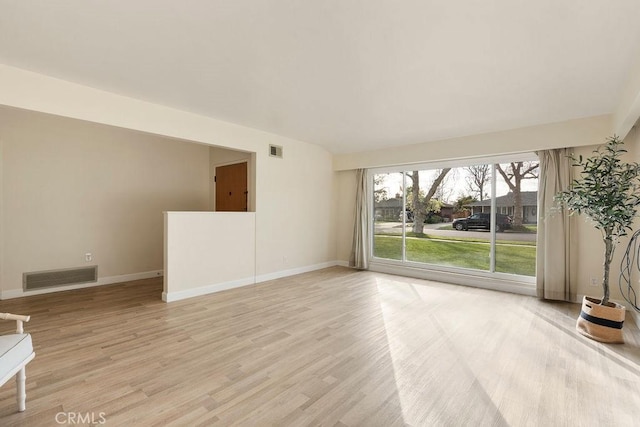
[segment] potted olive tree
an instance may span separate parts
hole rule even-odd
[[[609,301],[610,293],[609,281],[611,261],[620,238],[627,235],[637,214],[637,209],[640,204],[640,164],[623,162],[620,157],[627,151],[622,148],[623,143],[618,137],[614,136],[607,139],[607,144],[594,151],[594,155],[585,159],[581,156],[572,158],[573,166],[581,167],[580,177],[572,181],[571,188],[556,195],[556,201],[567,208],[573,213],[582,214],[592,221],[596,229],[600,230],[604,246],[604,255],[602,285],[603,295],[601,299],[585,296],[582,303],[582,310],[576,326],[581,334],[602,342],[623,343],[622,328],[626,307]]]

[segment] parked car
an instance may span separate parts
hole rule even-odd
[[[452,224],[453,228],[459,231],[473,229],[481,229],[490,230],[490,213],[475,213],[468,217],[455,219]],[[512,218],[503,214],[496,214],[496,224],[498,232],[511,229],[512,223]]]

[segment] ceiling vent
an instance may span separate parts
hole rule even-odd
[[[282,158],[283,156],[283,150],[282,146],[278,146],[271,144],[269,146],[269,155],[272,157]]]
[[[62,269],[36,272],[23,273],[23,284],[24,290],[31,290],[42,289],[61,286],[85,283],[97,282],[97,266],[88,266],[90,267]]]

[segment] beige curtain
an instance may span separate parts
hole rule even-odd
[[[355,216],[352,249],[350,259],[350,266],[360,269],[368,269],[368,254],[370,230],[369,210],[369,201],[370,195],[366,169],[358,169],[356,183],[357,183],[356,196]]]
[[[576,276],[575,271],[575,256],[571,256],[572,239],[575,234],[573,221],[566,211],[557,207],[553,197],[559,192],[569,188],[571,181],[571,163],[569,149],[555,149],[536,152],[540,160],[540,172],[538,198],[538,208],[539,216],[537,238],[537,259],[536,274],[537,296],[544,299],[574,301],[576,297],[576,290],[572,283]]]

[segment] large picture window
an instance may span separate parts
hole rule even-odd
[[[370,178],[373,182],[372,209],[373,226],[371,254],[373,261],[388,262],[418,267],[482,273],[531,277],[535,276],[537,217],[538,160],[534,155],[521,156],[509,160],[502,158],[495,162],[467,162],[463,165],[412,166],[387,170],[382,169],[371,171]]]

